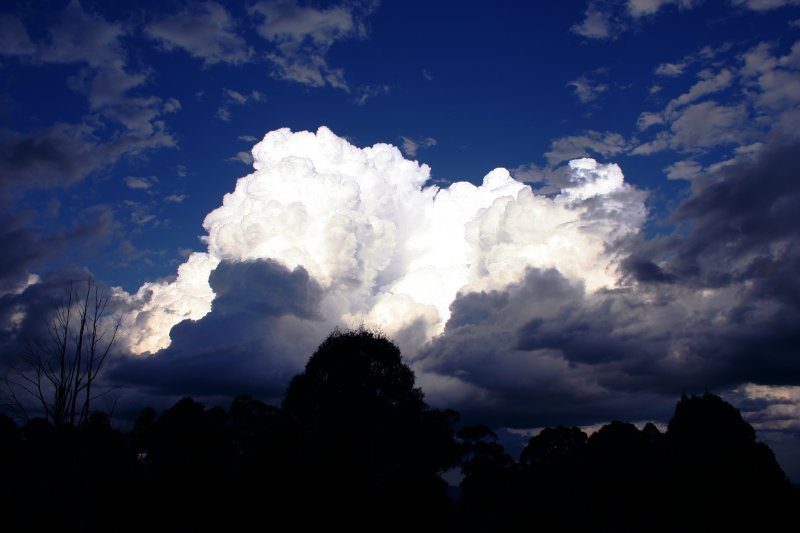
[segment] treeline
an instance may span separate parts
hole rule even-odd
[[[55,426],[36,418],[19,427],[8,417],[0,416],[0,499],[3,531],[427,531],[667,531],[798,531],[798,498],[767,446],[757,442],[755,432],[735,408],[712,394],[681,398],[665,433],[649,423],[642,431],[630,424],[613,421],[589,437],[578,428],[549,427],[531,439],[518,460],[508,456],[488,426],[459,426],[457,412],[428,408],[396,346],[382,336],[362,330],[334,332],[314,353],[303,372],[293,379],[279,408],[243,395],[227,408],[209,408],[187,397],[160,413],[150,408],[142,410],[129,432],[113,429],[106,414],[93,413],[84,424]],[[457,467],[464,474],[459,497],[453,498],[440,474]]]

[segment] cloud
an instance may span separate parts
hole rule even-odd
[[[155,176],[145,177],[128,176],[124,178],[126,186],[131,189],[148,190],[152,188],[159,181]]]
[[[766,11],[787,6],[800,5],[800,0],[730,0],[733,5],[742,6],[755,11]]]
[[[654,126],[659,125],[664,123],[664,119],[660,113],[646,112],[642,112],[639,116],[637,120],[637,129],[640,131],[644,131]]]
[[[612,32],[612,15],[602,3],[593,0],[589,2],[584,14],[584,18],[581,23],[575,25],[571,28],[574,33],[587,38],[596,39],[604,39],[613,37]]]
[[[762,42],[731,58],[718,58],[719,52],[731,49],[729,45],[703,49],[684,58],[684,64],[715,64],[714,69],[704,68],[697,73],[698,80],[684,92],[670,100],[661,112],[642,112],[637,121],[637,129],[641,131],[654,130],[654,137],[643,141],[630,152],[635,155],[647,155],[669,149],[696,153],[707,152],[715,147],[733,145],[735,151],[766,135],[797,136],[797,131],[793,125],[800,116],[797,107],[800,102],[800,43],[795,43],[783,54],[777,52],[775,44]],[[715,100],[707,99],[713,95]]]
[[[719,73],[714,74],[707,70],[702,71],[697,75],[702,79],[696,83],[686,92],[669,102],[665,110],[665,114],[671,114],[679,107],[684,106],[705,96],[719,92],[729,87],[733,80],[733,73],[727,69],[723,69]]]
[[[703,0],[588,0],[583,15],[583,20],[571,28],[573,32],[583,37],[591,39],[615,39],[632,27],[638,27],[643,20],[655,18],[658,14],[664,12],[668,7],[673,6],[680,10],[692,10],[702,4]],[[728,0],[732,7],[742,7],[755,11],[766,11],[792,5],[800,5],[800,0]]]
[[[53,23],[42,31],[43,38],[33,43],[21,21],[13,16],[3,16],[0,23],[10,33],[0,44],[0,54],[17,57],[30,61],[33,65],[62,64],[76,67],[77,71],[66,79],[70,88],[86,96],[91,114],[76,122],[61,122],[23,133],[7,130],[0,132],[0,155],[3,161],[3,189],[70,185],[99,169],[112,164],[124,155],[137,154],[148,149],[175,146],[175,141],[162,119],[163,115],[180,110],[180,102],[172,97],[165,100],[155,96],[131,95],[130,91],[139,88],[149,80],[147,71],[131,71],[127,63],[127,55],[122,43],[132,30],[122,24],[109,21],[84,9],[78,1],[72,1],[58,14]]]
[[[444,189],[424,186],[429,177],[429,167],[405,160],[397,148],[382,144],[359,150],[323,127],[317,133],[281,131],[270,132],[253,150],[255,172],[241,179],[222,206],[205,217],[207,252],[193,254],[179,269],[175,281],[145,284],[135,295],[118,295],[131,306],[121,338],[135,351],[155,351],[168,345],[170,328],[185,319],[198,320],[208,313],[215,298],[207,278],[221,261],[273,260],[291,270],[301,266],[324,289],[320,311],[327,324],[375,323],[402,339],[407,348],[417,347],[442,330],[449,315],[449,304],[459,291],[502,286],[520,278],[528,266],[557,266],[568,275],[582,277],[591,291],[614,282],[614,273],[605,254],[607,244],[637,231],[644,216],[643,195],[624,184],[621,172],[615,165],[600,165],[589,159],[572,162],[562,189],[551,197],[540,196],[499,168],[486,176],[481,187],[459,182]]]
[[[703,171],[703,167],[697,162],[693,160],[684,160],[673,163],[664,169],[668,179],[675,180],[679,179],[690,180],[698,175]]]
[[[181,203],[189,196],[185,194],[173,194],[165,197],[164,196],[164,201],[171,203]]]
[[[404,159],[398,149],[385,143],[359,149],[323,127],[316,132],[271,131],[253,148],[254,169],[204,220],[206,251],[190,253],[174,279],[146,283],[133,295],[116,288],[114,303],[124,320],[119,346],[154,356],[116,356],[110,376],[119,384],[152,394],[232,395],[247,392],[274,399],[334,325],[377,324],[400,343],[431,403],[459,409],[468,418],[511,427],[538,427],[555,423],[590,424],[617,418],[664,420],[681,392],[707,389],[739,394],[760,402],[763,428],[780,428],[799,405],[795,395],[778,396],[800,384],[796,361],[800,327],[799,235],[800,183],[792,177],[800,162],[800,146],[792,141],[748,145],[729,163],[705,168],[691,159],[668,167],[676,179],[698,172],[709,175],[703,187],[693,188],[668,221],[675,230],[646,240],[641,230],[646,219],[645,193],[625,183],[620,167],[586,158],[574,160],[552,177],[552,192],[541,195],[500,168],[488,173],[479,187],[462,181],[443,188],[428,185],[429,167]],[[1,296],[0,317],[20,317],[20,298]],[[12,292],[27,283],[21,273],[9,287]]]
[[[210,274],[208,282],[216,297],[209,313],[196,321],[186,321],[172,329],[172,344],[153,358],[126,357],[116,360],[109,378],[126,385],[137,384],[154,393],[171,394],[177,390],[194,395],[239,395],[244,390],[256,395],[279,398],[289,380],[304,363],[304,359],[327,334],[324,328],[317,326],[322,289],[301,266],[291,270],[270,259],[240,262],[221,262]]]
[[[54,23],[47,31],[49,39],[37,46],[38,59],[53,63],[86,63],[95,69],[112,69],[119,70],[125,67],[124,52],[119,39],[129,32],[122,24],[110,22],[84,9],[80,2],[73,0],[64,9]]]
[[[770,113],[791,114],[800,101],[800,42],[795,42],[787,54],[782,56],[774,54],[774,46],[770,43],[760,43],[743,54],[742,59],[743,64],[740,71],[745,83],[756,106],[762,110]]]
[[[23,273],[13,284],[5,285],[12,279],[4,275],[8,272],[3,271],[0,293],[0,350],[4,354],[0,361],[0,370],[6,371],[20,363],[25,351],[27,343],[35,339],[49,339],[48,325],[50,324],[52,310],[61,304],[70,285],[91,277],[87,271],[66,269],[58,272],[46,272],[39,276]],[[39,239],[37,235],[26,241],[30,244]],[[25,259],[25,254],[20,254],[20,258]],[[4,228],[8,220],[4,220]]]
[[[236,106],[245,105],[252,102],[261,102],[265,101],[265,97],[261,92],[254,90],[248,95],[235,90],[225,88],[223,91],[223,102],[217,109],[215,116],[222,121],[229,122],[232,116],[231,111],[231,106]]]
[[[678,208],[671,221],[679,226],[671,235],[637,243],[629,242],[620,249],[628,256],[621,265],[632,276],[611,290],[587,291],[580,281],[554,269],[529,269],[524,278],[502,289],[459,294],[451,305],[451,315],[444,332],[418,353],[414,364],[432,402],[443,405],[458,404],[465,415],[516,427],[535,427],[564,421],[608,420],[620,416],[642,419],[664,417],[667,409],[664,399],[688,390],[725,390],[751,398],[769,398],[751,411],[767,430],[783,429],[800,406],[796,394],[800,373],[796,363],[800,306],[800,287],[795,274],[800,258],[796,244],[800,225],[790,214],[800,207],[797,181],[790,178],[800,160],[797,143],[766,145],[755,158],[737,161],[717,170],[714,183],[693,192]]]
[[[25,135],[9,130],[0,130],[0,191],[5,198],[10,191],[28,189],[36,187],[64,187],[78,182],[93,172],[112,164],[124,155],[139,153],[146,149],[174,146],[174,139],[165,131],[156,131],[147,136],[138,132],[126,132],[105,142],[97,142],[93,127],[83,124],[67,124],[61,123]]]
[[[686,63],[662,63],[655,69],[655,74],[659,76],[671,77],[675,77],[679,76],[683,74],[686,67]]]
[[[664,7],[670,5],[677,5],[679,8],[686,9],[692,8],[701,3],[701,0],[627,0],[628,11],[632,17],[637,18],[654,15]]]
[[[695,157],[721,148],[730,150],[719,162],[709,164],[701,173],[682,167],[668,168],[668,175],[680,176],[692,174],[692,187],[703,187],[716,169],[730,164],[752,154],[760,144],[756,140],[778,136],[789,139],[797,137],[797,129],[794,125],[800,117],[800,67],[800,42],[780,50],[772,41],[753,44],[745,43],[749,47],[742,52],[721,56],[722,52],[728,52],[736,45],[728,43],[715,47],[705,47],[697,52],[687,55],[679,62],[683,65],[697,65],[701,67],[696,76],[700,79],[686,90],[672,99],[662,110],[643,112],[638,116],[637,129],[641,132],[652,132],[649,138],[633,140],[639,143],[630,150],[631,155],[648,155],[669,150],[690,153]]]
[[[333,6],[320,9],[300,5],[293,0],[259,1],[247,9],[257,20],[257,30],[259,35],[275,46],[275,51],[266,56],[273,63],[275,77],[314,87],[329,86],[349,91],[343,70],[330,67],[326,57],[331,46],[338,41],[351,38],[363,38],[367,32],[364,20],[376,6],[372,3]]]
[[[699,63],[706,64],[717,58],[723,53],[731,49],[733,43],[723,43],[717,46],[711,46],[707,45],[695,52],[686,55],[677,61],[660,63],[656,68],[654,72],[657,76],[668,77],[678,77],[686,73],[689,68]]]
[[[175,100],[170,98],[165,105],[161,98],[150,96],[129,96],[129,91],[146,83],[149,74],[145,71],[135,72],[129,69],[122,39],[130,33],[130,29],[119,23],[110,22],[100,16],[85,10],[79,2],[74,1],[67,5],[54,24],[48,28],[48,40],[38,43],[33,59],[45,63],[87,65],[67,80],[71,88],[86,95],[92,110],[101,112],[105,118],[115,121],[127,129],[146,135],[156,134],[164,129],[156,120],[162,113],[176,111]]]
[[[58,124],[28,135],[22,135],[9,130],[0,130],[0,161],[2,161],[0,185],[4,188],[17,184],[22,187],[64,185],[68,185],[79,180],[92,171],[108,163],[108,158],[102,157],[90,135],[90,129],[86,126],[80,126],[65,124]]]
[[[735,145],[746,141],[750,136],[747,107],[743,105],[722,105],[714,101],[705,101],[685,108],[672,115],[669,131],[661,131],[651,140],[640,144],[629,151],[633,155],[648,155],[670,149],[688,152],[702,152],[719,145]]]
[[[368,100],[376,96],[385,95],[389,94],[391,90],[390,86],[386,84],[382,84],[378,85],[368,85],[359,87],[357,91],[357,95],[354,100],[357,105],[361,106],[365,105]]]
[[[10,56],[32,56],[36,49],[20,19],[13,15],[8,13],[0,13],[0,54]]]
[[[411,157],[415,157],[419,149],[427,149],[436,145],[437,144],[437,140],[431,137],[422,138],[416,139],[416,140],[402,135],[400,138],[402,142],[402,149],[405,154]]]
[[[216,2],[206,1],[191,6],[173,15],[159,18],[149,23],[145,28],[146,35],[157,41],[167,50],[182,49],[194,57],[200,59],[207,65],[222,63],[237,65],[249,62],[255,53],[237,33],[237,26],[224,6]]]
[[[615,39],[642,18],[656,15],[664,6],[675,5],[682,9],[691,8],[700,3],[700,0],[629,0],[625,1],[611,0],[588,0],[582,21],[571,28],[574,33],[590,39]]]
[[[65,268],[70,267],[74,259],[81,257],[97,243],[106,240],[111,234],[113,223],[113,213],[106,208],[99,207],[78,212],[71,225],[58,231],[43,234],[37,230],[35,223],[36,218],[33,213],[22,212],[0,215],[0,244],[5,252],[0,259],[0,295],[24,284],[30,277],[32,272],[40,269],[48,264],[59,264]]]
[[[671,127],[673,134],[671,145],[679,149],[690,150],[700,148],[706,148],[727,143],[735,144],[745,139],[745,128],[747,117],[747,110],[742,106],[725,106],[712,101],[707,101],[687,107],[673,123]]]
[[[567,83],[567,86],[573,87],[576,95],[581,103],[588,103],[598,98],[599,95],[608,91],[608,85],[600,82],[596,82],[584,76],[578,78]]]
[[[253,161],[253,156],[247,152],[241,151],[236,154],[228,159],[228,161],[236,161],[241,163],[245,165],[252,165]]]
[[[626,151],[627,143],[622,135],[612,132],[601,132],[590,130],[580,135],[569,136],[556,139],[551,142],[550,150],[544,154],[551,166],[571,159],[593,155],[610,156],[617,155]]]
[[[695,228],[689,237],[669,243],[671,271],[702,279],[705,284],[713,286],[740,281],[772,278],[787,285],[771,295],[781,299],[790,298],[798,289],[793,278],[781,276],[797,262],[795,246],[791,243],[800,230],[792,215],[800,199],[797,181],[792,179],[794,165],[800,162],[798,143],[788,143],[764,146],[755,158],[747,157],[720,168],[716,172],[720,179],[685,201],[675,212],[674,221]]]
[[[129,219],[138,232],[147,229],[153,229],[161,225],[164,221],[158,218],[154,210],[154,205],[151,203],[144,203],[131,200],[126,200],[122,202],[122,207],[130,213]]]

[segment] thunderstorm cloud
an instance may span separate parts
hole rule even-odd
[[[248,391],[275,398],[331,329],[362,324],[379,328],[398,342],[432,404],[458,408],[465,416],[511,427],[536,427],[568,421],[591,424],[602,418],[664,419],[681,392],[711,389],[762,399],[792,397],[800,379],[792,362],[797,338],[797,284],[786,270],[797,266],[796,226],[786,222],[796,207],[796,180],[786,179],[797,165],[797,145],[769,145],[757,154],[717,170],[719,182],[696,190],[673,213],[674,233],[646,239],[646,193],[626,183],[620,167],[586,158],[571,160],[548,188],[535,190],[499,167],[485,176],[480,186],[461,181],[444,188],[429,184],[430,167],[405,159],[399,149],[386,143],[360,149],[323,126],[315,133],[282,129],[268,133],[252,150],[254,172],[242,178],[204,222],[206,251],[191,254],[172,280],[146,283],[133,295],[116,288],[115,301],[124,323],[119,338],[130,354],[116,362],[112,374],[116,380],[164,395],[177,391],[214,397]],[[753,218],[756,211],[771,215]]]

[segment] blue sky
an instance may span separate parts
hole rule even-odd
[[[269,58],[276,46],[257,32],[263,16],[240,5],[189,3],[182,6],[138,3],[131,9],[105,4],[52,2],[9,7],[5,16],[8,40],[3,60],[4,128],[36,139],[56,124],[83,126],[89,147],[120,135],[150,135],[139,144],[79,167],[69,187],[23,187],[23,199],[14,202],[40,211],[61,201],[55,224],[73,221],[80,211],[99,206],[113,213],[115,235],[105,247],[124,241],[126,252],[109,261],[107,253],[99,253],[90,265],[107,280],[131,289],[154,276],[169,275],[181,249],[196,248],[201,220],[246,169],[233,159],[269,131],[284,126],[299,130],[326,125],[361,146],[384,142],[419,146],[408,155],[430,165],[437,180],[478,182],[492,168],[547,167],[554,143],[578,140],[554,156],[556,160],[585,153],[621,164],[628,181],[654,191],[656,205],[686,191],[688,181],[667,182],[664,167],[686,159],[703,164],[730,157],[738,146],[766,131],[739,139],[692,139],[651,155],[634,156],[630,153],[653,137],[653,130],[639,131],[636,121],[643,112],[661,112],[671,99],[687,93],[705,71],[741,68],[742,54],[766,42],[774,55],[786,55],[800,32],[792,17],[800,15],[791,7],[761,11],[710,0],[685,7],[665,1],[653,14],[632,17],[624,6],[608,3],[610,21],[600,24],[601,38],[581,34],[587,14],[607,5],[576,2],[534,5],[465,3],[458,6],[404,3],[320,8],[319,13],[347,12],[347,30],[321,25],[322,42],[293,60],[325,62],[308,80],[295,72],[283,72]],[[120,62],[122,68],[115,95],[86,94],[92,89],[77,87],[77,75],[101,76],[106,62]],[[741,80],[735,79],[713,93],[712,101],[748,105]],[[151,123],[123,125],[113,116],[132,103]],[[60,54],[47,48],[62,46],[59,35],[77,49]],[[85,42],[66,32],[84,25],[89,33]],[[159,38],[155,28],[173,29],[172,41]],[[742,119],[749,121],[758,110],[750,109]],[[178,14],[182,15],[185,26],[172,22]]]
[[[686,311],[679,331],[664,332],[650,323],[658,313],[646,311],[640,327],[621,333],[615,325],[594,334],[598,301],[591,305],[565,287],[560,304],[583,332],[603,349],[630,353],[668,337],[670,358],[683,346],[695,358],[678,372],[666,355],[607,373],[581,377],[604,390],[575,393],[570,408],[548,409],[563,393],[531,395],[503,382],[513,376],[513,362],[498,355],[498,383],[466,380],[492,398],[514,398],[531,407],[512,416],[488,407],[505,403],[464,401],[455,406],[504,424],[530,427],[558,421],[591,424],[630,410],[636,420],[665,416],[680,391],[714,389],[744,403],[778,450],[797,444],[800,376],[795,329],[799,324],[793,277],[797,263],[797,158],[800,111],[800,2],[790,0],[588,0],[561,2],[357,2],[307,3],[294,0],[237,2],[10,2],[0,8],[0,212],[3,221],[0,289],[18,310],[34,287],[30,274],[47,280],[84,267],[103,283],[133,293],[145,283],[171,279],[191,252],[206,252],[204,219],[252,168],[251,148],[270,131],[286,127],[296,132],[325,126],[357,148],[387,143],[397,146],[405,157],[431,166],[431,182],[441,187],[463,180],[479,185],[487,173],[500,166],[550,199],[571,181],[568,160],[591,156],[601,165],[618,164],[629,187],[627,201],[646,207],[646,216],[626,243],[603,241],[617,252],[618,286],[649,303],[660,296]],[[474,339],[453,318],[439,339],[427,338],[415,370],[441,378],[479,372],[482,362],[452,364],[449,347]],[[540,319],[526,315],[510,327],[520,344],[542,347]],[[121,365],[116,380],[147,390],[147,372]],[[696,293],[721,295],[716,307],[687,301]],[[169,379],[159,394],[198,393]],[[298,365],[280,362],[276,390]],[[596,370],[601,366],[582,347],[574,358]],[[200,377],[210,395],[236,386],[234,377],[221,389]],[[6,346],[21,342],[19,332],[9,325]],[[453,317],[463,317],[466,301],[452,301]],[[725,328],[735,323],[745,337],[733,341]],[[539,279],[530,274],[515,286],[536,287]],[[781,455],[797,477],[800,459]],[[729,344],[748,345],[751,356],[738,353]],[[572,344],[557,346],[569,362]],[[516,302],[512,289],[492,285]]]

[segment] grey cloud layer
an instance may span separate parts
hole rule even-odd
[[[152,393],[170,395],[180,390],[182,394],[205,395],[237,395],[245,392],[272,398],[278,398],[291,377],[301,369],[307,356],[324,337],[331,326],[323,323],[318,309],[323,291],[302,267],[290,270],[273,261],[265,260],[237,263],[221,262],[211,274],[209,282],[217,296],[210,313],[200,320],[183,322],[172,329],[170,347],[149,358],[120,356],[110,373],[110,378],[123,386],[136,385]]]
[[[452,315],[443,335],[435,340],[414,363],[441,403],[457,403],[468,412],[499,416],[504,424],[535,427],[566,417],[575,420],[620,416],[647,418],[665,406],[657,397],[668,398],[687,391],[734,389],[743,383],[796,386],[800,383],[800,284],[795,273],[800,271],[800,224],[796,216],[800,206],[797,172],[800,162],[800,144],[769,146],[756,160],[736,163],[720,169],[719,181],[689,198],[677,209],[673,220],[680,225],[672,235],[625,248],[627,269],[634,279],[616,289],[589,294],[554,270],[530,270],[524,280],[506,290],[465,294],[452,303]],[[776,396],[770,403],[785,401]]]

